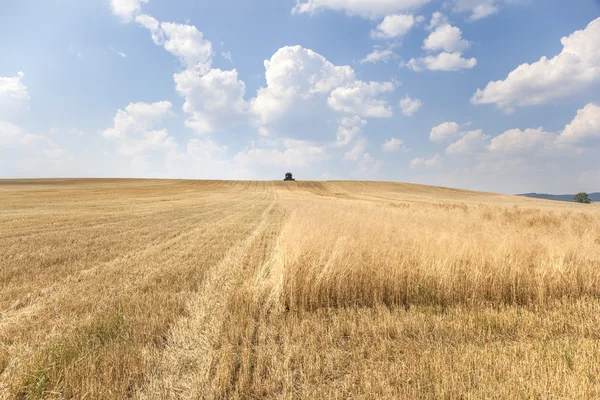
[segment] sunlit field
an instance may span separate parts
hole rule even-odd
[[[0,398],[13,399],[76,399],[373,398],[462,398],[569,399],[600,398],[600,207],[409,184],[366,182],[260,182],[126,180],[0,180]]]

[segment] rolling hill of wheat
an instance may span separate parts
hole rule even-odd
[[[0,398],[49,399],[272,398],[600,398],[600,207],[409,184],[376,182],[287,182],[59,179],[0,181]]]

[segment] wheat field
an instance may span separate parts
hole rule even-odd
[[[579,399],[600,397],[600,207],[409,184],[376,182],[272,182],[141,180],[0,180],[0,399],[243,399],[388,398],[411,399]]]

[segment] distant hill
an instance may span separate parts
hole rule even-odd
[[[573,198],[575,194],[563,195],[542,194],[534,193],[529,193],[525,194],[520,194],[519,196],[534,198],[542,199],[559,201],[574,202]],[[594,202],[600,202],[600,193],[588,193],[588,197]]]

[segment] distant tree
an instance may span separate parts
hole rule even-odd
[[[574,200],[577,202],[582,203],[589,204],[592,202],[589,198],[587,193],[583,192],[580,192],[574,196]]]

